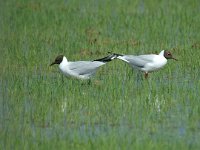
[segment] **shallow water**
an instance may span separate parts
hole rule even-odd
[[[8,87],[13,87],[13,90],[20,90],[21,86],[16,89],[14,80],[7,80],[1,81],[1,103],[0,107],[1,113],[1,128],[4,136],[8,137],[12,134],[14,134],[22,139],[26,138],[26,131],[29,135],[29,141],[37,141],[38,138],[44,141],[51,141],[56,138],[62,140],[67,139],[72,141],[76,139],[79,141],[84,142],[94,141],[110,136],[127,139],[128,144],[132,144],[130,138],[137,137],[137,142],[142,143],[147,139],[151,139],[153,142],[166,141],[170,143],[183,142],[187,145],[195,146],[199,145],[200,133],[200,121],[197,116],[199,108],[196,102],[190,98],[198,97],[199,89],[198,82],[193,81],[186,77],[183,81],[179,80],[171,82],[167,77],[163,77],[163,79],[150,79],[147,82],[141,78],[134,83],[138,84],[133,86],[137,89],[146,87],[149,92],[141,93],[146,99],[140,105],[141,109],[133,106],[132,101],[140,101],[141,99],[126,98],[126,90],[129,79],[124,76],[122,82],[120,81],[124,89],[120,90],[122,95],[117,105],[120,105],[121,111],[119,112],[114,108],[107,107],[108,116],[101,121],[95,110],[92,112],[90,107],[94,105],[89,103],[83,106],[79,105],[75,99],[78,95],[71,97],[78,106],[75,107],[78,111],[72,108],[73,103],[69,105],[69,97],[67,96],[70,91],[71,86],[78,83],[78,81],[74,81],[70,82],[66,85],[59,85],[59,89],[64,88],[64,94],[68,97],[64,98],[62,94],[61,99],[53,100],[57,93],[51,93],[50,99],[44,102],[35,103],[30,95],[31,89],[30,90],[31,84],[36,84],[38,85],[46,83],[46,79],[50,81],[47,77],[34,74],[31,76],[23,76],[20,81],[24,87],[30,87],[22,90],[23,96],[21,97],[12,96],[13,91]],[[91,91],[95,87],[88,87],[93,85],[83,85],[76,89],[76,88],[71,92],[77,92],[83,96],[91,95]],[[37,105],[41,105],[40,109],[48,108],[45,113],[41,117],[44,119],[37,119],[41,116],[34,115],[39,111]],[[132,111],[126,112],[126,103],[130,103],[133,107]],[[98,92],[94,91],[93,98],[101,97]],[[90,101],[93,103],[103,103],[102,101],[96,100],[96,102],[91,97]],[[43,93],[48,90],[43,89],[40,94],[42,96],[47,94]],[[118,120],[116,121],[109,121],[112,116]],[[52,80],[56,80],[54,74],[50,79]],[[118,117],[112,113],[122,114]],[[11,103],[15,102],[18,108],[17,108]],[[94,122],[93,117],[99,118]],[[166,97],[166,93],[170,94],[170,97]],[[54,104],[58,106],[54,110]],[[72,118],[78,115],[78,118],[74,119]],[[163,82],[164,78],[168,82]],[[181,93],[191,91],[191,93]],[[106,111],[100,109],[99,112]],[[6,139],[2,145],[6,144]],[[11,96],[13,100],[9,101]],[[74,110],[76,114],[72,115]],[[109,101],[117,102],[110,99]],[[62,80],[70,80],[68,78]],[[59,119],[55,119],[56,115]],[[165,91],[168,86],[167,92]],[[78,88],[84,88],[82,90]]]

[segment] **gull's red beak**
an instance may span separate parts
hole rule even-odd
[[[49,65],[51,66],[57,63],[54,62]]]

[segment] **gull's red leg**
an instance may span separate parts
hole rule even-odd
[[[148,73],[146,71],[144,75],[145,77],[146,80],[148,77]]]

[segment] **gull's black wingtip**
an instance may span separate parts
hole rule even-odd
[[[119,56],[123,56],[123,55],[110,52],[107,53],[111,54],[107,56],[102,58],[93,60],[94,61],[100,61],[105,63],[113,60],[114,59],[115,59]]]

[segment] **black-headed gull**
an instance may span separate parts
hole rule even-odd
[[[178,60],[172,56],[171,52],[170,52],[166,50],[162,50],[158,55],[156,54],[138,55],[139,56],[131,55],[127,55],[117,54],[113,53],[113,55],[117,55],[116,59],[117,58],[126,62],[131,66],[134,68],[138,69],[144,72],[145,72],[145,78],[149,77],[148,76],[148,73],[159,69],[166,65],[167,61],[167,59],[171,59]]]
[[[107,56],[106,57],[90,61],[77,61],[71,62],[73,61],[68,61],[66,57],[63,55],[61,55],[57,56],[54,62],[49,65],[51,66],[55,64],[58,64],[59,66],[59,68],[63,74],[67,76],[72,76],[81,79],[90,79],[92,75],[94,75],[99,67],[116,58],[116,56],[115,54],[111,54]]]

